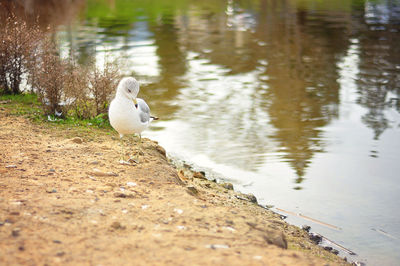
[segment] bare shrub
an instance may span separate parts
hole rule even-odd
[[[92,101],[89,96],[88,80],[88,75],[89,71],[88,67],[82,66],[73,61],[69,61],[68,66],[67,74],[65,77],[65,84],[64,88],[66,101],[67,105],[66,107],[69,112],[69,114],[77,117],[82,119],[94,117],[94,105]]]
[[[66,82],[67,69],[68,65],[67,61],[60,58],[56,45],[56,43],[48,38],[41,42],[36,55],[30,62],[29,72],[30,76],[29,81],[35,91],[38,95],[39,100],[42,102],[45,114],[51,115],[57,113],[64,113],[64,110],[62,102],[64,94],[64,89]]]
[[[118,83],[121,76],[116,64],[112,62],[106,60],[102,68],[97,68],[93,63],[92,69],[89,75],[89,88],[90,94],[93,98],[95,106],[95,110],[96,116],[107,113],[109,103]]]
[[[36,43],[44,37],[38,25],[28,26],[26,22],[18,18],[14,13],[10,11],[8,16],[5,21],[4,25],[0,26],[0,88],[4,94],[16,94],[20,93],[20,85],[24,74],[28,72],[27,64],[36,47]]]

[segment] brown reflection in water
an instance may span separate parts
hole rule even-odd
[[[78,15],[83,9],[85,5],[86,0],[24,0],[18,1],[0,0],[0,24],[7,17],[9,12],[14,12],[18,16],[25,19],[29,23],[35,23],[37,20],[41,26],[45,28],[49,26],[55,27],[59,25],[67,24],[75,20]]]
[[[157,79],[157,82],[144,86],[143,87],[143,94],[150,99],[153,98],[150,103],[157,107],[157,111],[159,115],[162,115],[164,121],[171,119],[173,114],[177,111],[178,107],[169,105],[168,102],[176,97],[179,93],[179,91],[184,85],[183,79],[180,77],[184,76],[187,70],[186,59],[186,53],[183,49],[179,41],[179,29],[176,24],[176,16],[168,10],[166,10],[161,15],[158,21],[150,25],[149,30],[153,33],[156,47],[156,54],[159,58],[158,63],[160,70],[160,75]]]
[[[329,123],[331,119],[338,116],[339,94],[339,85],[337,81],[339,76],[336,64],[344,54],[347,48],[346,26],[342,22],[336,23],[335,27],[329,27],[329,15],[320,18],[312,17],[310,10],[293,9],[286,1],[262,1],[261,13],[256,33],[258,37],[267,44],[265,55],[268,65],[266,74],[270,78],[266,82],[270,88],[271,105],[268,111],[271,118],[271,122],[277,130],[271,137],[277,140],[284,151],[284,157],[296,171],[297,178],[296,183],[302,183],[307,168],[315,152],[322,152],[324,144],[321,134],[321,128]],[[298,185],[295,189],[301,189]]]

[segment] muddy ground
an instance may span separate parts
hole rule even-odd
[[[33,122],[23,117],[10,114],[10,110],[4,103],[0,109],[0,265],[223,265],[344,265],[345,261],[311,242],[306,232],[283,221],[280,216],[247,200],[245,196],[205,179],[201,174],[177,170],[166,158],[164,149],[151,140],[145,139],[143,145],[143,154],[139,156],[139,165],[122,165],[118,163],[120,147],[116,132],[91,128],[86,129]],[[130,138],[132,155],[136,153],[138,145],[135,138]]]

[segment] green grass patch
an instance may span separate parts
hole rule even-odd
[[[44,115],[41,104],[38,100],[37,95],[28,93],[27,94],[11,95],[0,95],[0,106],[9,110],[11,115],[23,116],[30,119],[35,122],[38,122],[50,124],[61,125],[69,127],[78,127],[85,128],[89,130],[94,127],[97,128],[101,128],[112,129],[109,123],[107,114],[101,114],[93,118],[87,119],[81,119],[77,117],[72,116],[68,116],[64,118],[61,118],[54,115]]]
[[[10,115],[16,115],[23,116],[35,120],[40,120],[40,117],[44,115],[41,109],[41,105],[38,100],[37,95],[28,93],[27,94],[11,95],[0,95],[0,106],[10,110]]]

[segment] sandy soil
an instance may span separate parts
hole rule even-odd
[[[244,199],[244,196],[205,179],[199,174],[178,170],[168,162],[163,148],[153,141],[145,139],[139,165],[131,166],[118,164],[119,154],[119,142],[116,133],[109,130],[67,128],[43,123],[34,123],[22,117],[11,115],[9,109],[0,106],[0,265],[212,265],[328,265],[347,264],[343,260],[310,242],[307,232],[283,222],[279,216]],[[132,147],[137,147],[137,143],[133,142]]]

